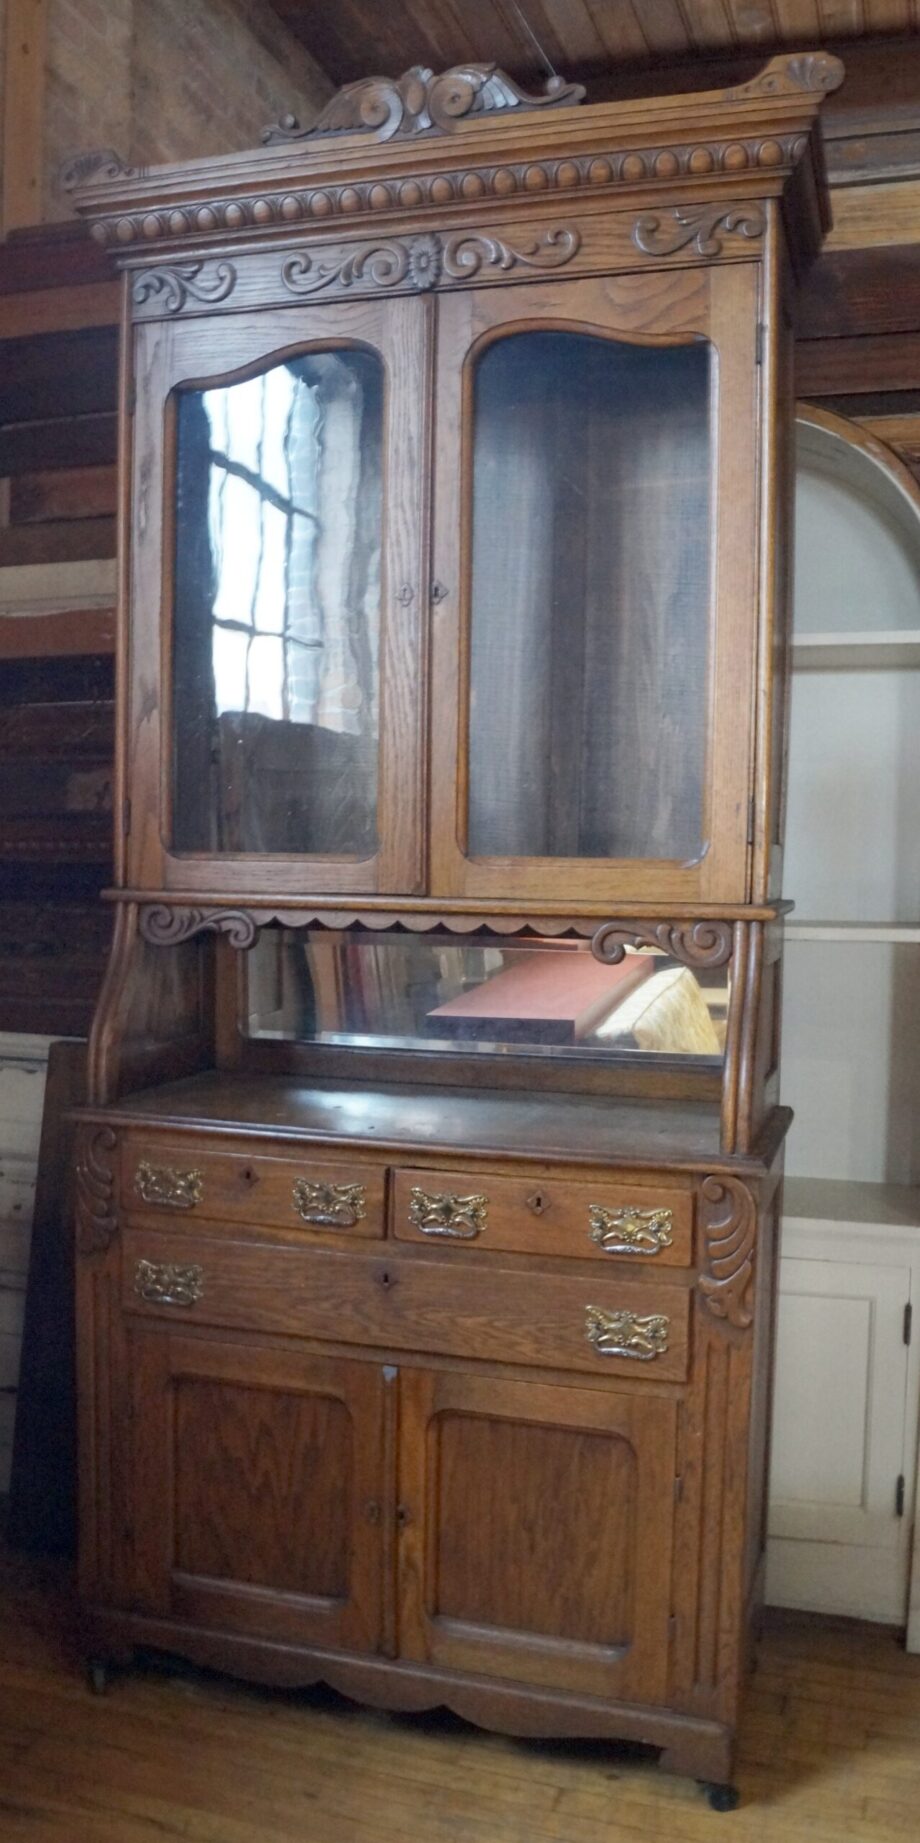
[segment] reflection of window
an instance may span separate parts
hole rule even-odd
[[[380,588],[379,518],[367,517],[380,490],[378,363],[364,352],[306,356],[239,384],[202,392],[209,447],[208,531],[212,564],[212,654],[217,713],[242,712],[312,724],[343,733],[366,733],[376,722],[377,622]]]

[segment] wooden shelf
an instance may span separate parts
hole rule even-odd
[[[816,941],[834,943],[851,943],[858,942],[900,944],[920,943],[920,924],[872,923],[837,921],[797,921],[786,925],[785,936],[787,942]]]
[[[892,668],[920,666],[920,629],[843,632],[839,631],[819,632],[794,636],[792,642],[792,666],[797,670],[846,669],[879,667]]]
[[[920,1229],[920,1187],[850,1180],[798,1177],[785,1180],[783,1199],[783,1222],[845,1224],[883,1229],[912,1228]]]

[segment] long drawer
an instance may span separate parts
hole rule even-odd
[[[689,1371],[689,1288],[586,1270],[573,1276],[490,1267],[489,1272],[394,1250],[374,1256],[323,1248],[273,1247],[269,1258],[260,1245],[199,1234],[163,1233],[139,1226],[125,1230],[122,1301],[128,1310],[177,1321],[464,1357],[610,1374],[650,1374],[663,1380],[682,1381]]]
[[[396,1239],[481,1250],[597,1259],[612,1262],[654,1261],[656,1266],[688,1266],[692,1260],[693,1200],[691,1190],[654,1184],[643,1186],[492,1175],[472,1167],[462,1171],[440,1172],[435,1169],[400,1169],[393,1174],[391,1220]]]
[[[153,1210],[158,1213],[281,1229],[309,1228],[363,1238],[381,1238],[385,1230],[385,1172],[382,1167],[351,1160],[340,1162],[306,1154],[297,1158],[206,1149],[187,1143],[128,1139],[122,1151],[122,1192],[124,1208]]]

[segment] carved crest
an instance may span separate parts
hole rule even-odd
[[[529,94],[494,63],[460,65],[438,75],[425,66],[413,66],[397,79],[379,76],[364,78],[341,87],[311,128],[302,130],[297,119],[289,114],[263,132],[263,142],[272,144],[342,133],[366,133],[381,141],[424,134],[452,132],[458,123],[469,116],[578,104],[585,97],[584,87],[555,76],[549,79],[542,94]]]
[[[78,1141],[76,1165],[76,1214],[75,1231],[76,1247],[81,1254],[101,1253],[107,1250],[117,1230],[118,1225],[114,1207],[116,1134],[110,1126],[82,1128]]]
[[[745,1185],[733,1177],[722,1175],[706,1177],[701,1186],[701,1214],[705,1253],[704,1270],[698,1282],[700,1291],[711,1314],[739,1329],[747,1329],[752,1323],[753,1256],[756,1236],[756,1209],[754,1199]]]

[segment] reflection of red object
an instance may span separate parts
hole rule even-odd
[[[493,1040],[559,1044],[577,1042],[603,1021],[623,998],[661,964],[655,955],[630,955],[616,967],[597,962],[590,954],[540,951],[521,955],[515,963],[428,1013],[428,1029],[434,1034],[473,1038],[490,1036]]]

